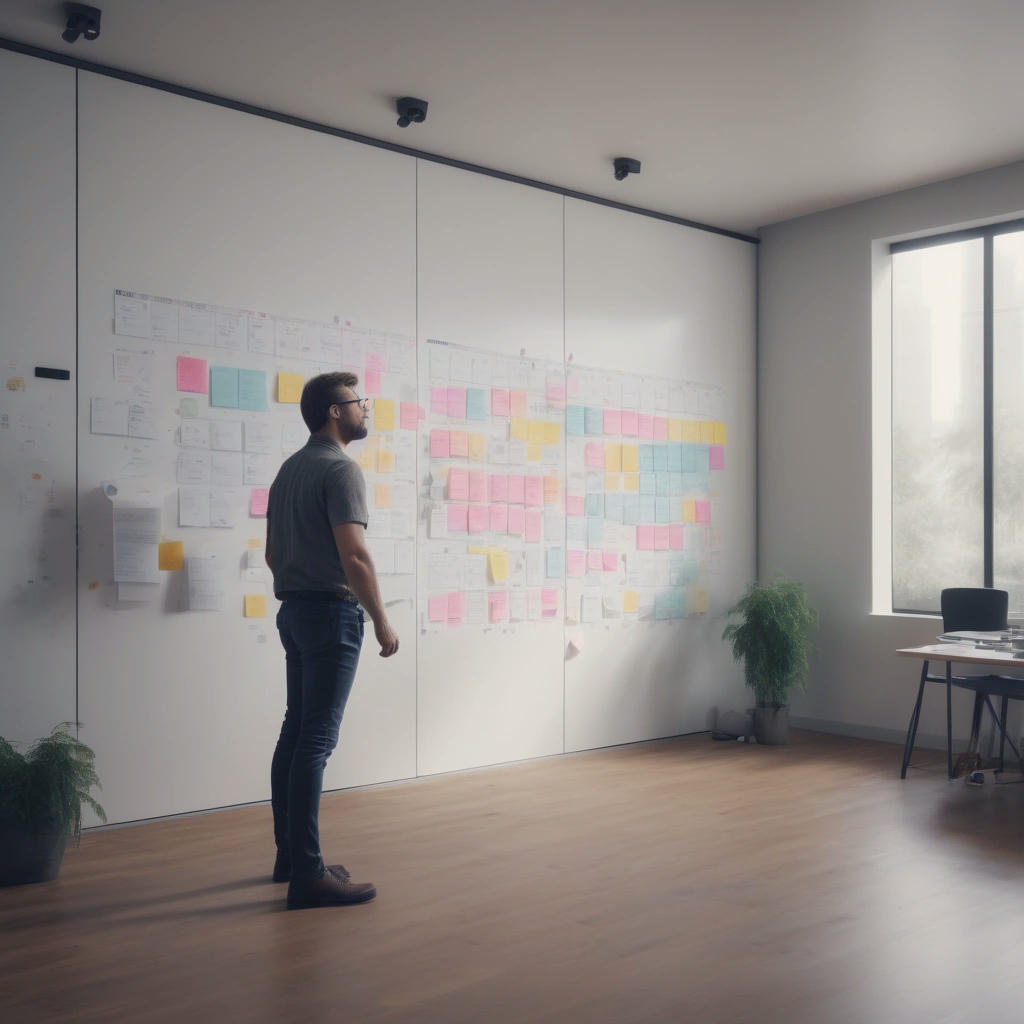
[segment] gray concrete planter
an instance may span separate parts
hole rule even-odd
[[[757,706],[754,712],[754,735],[758,744],[775,745],[784,745],[788,743],[790,729],[789,710],[788,706],[776,707],[767,707]]]

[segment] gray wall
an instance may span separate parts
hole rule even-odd
[[[918,663],[894,657],[894,649],[928,642],[938,631],[936,618],[872,614],[872,321],[885,328],[888,297],[883,240],[1019,216],[1024,208],[1024,162],[894,194],[762,228],[759,261],[759,562],[762,579],[778,570],[804,582],[823,619],[806,695],[794,703],[794,715],[819,728],[882,738],[902,738],[914,698]],[[925,741],[935,743],[944,732],[944,702],[936,687],[926,698],[920,730]],[[965,731],[969,718],[965,695],[954,711],[957,732]]]

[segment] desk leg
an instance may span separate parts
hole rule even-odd
[[[908,727],[900,778],[905,779],[912,754],[918,725],[924,690],[927,679],[929,661],[925,660],[923,664],[917,697]]]
[[[948,777],[951,781],[954,777],[952,751],[952,729],[951,720],[952,662],[946,660],[946,681],[947,755],[947,765]]]

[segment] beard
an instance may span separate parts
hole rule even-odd
[[[349,442],[361,440],[368,436],[368,429],[364,421],[354,427],[352,427],[348,433],[347,441]]]

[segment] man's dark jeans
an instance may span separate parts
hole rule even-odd
[[[325,763],[336,746],[342,717],[354,680],[363,638],[363,616],[358,604],[315,594],[287,595],[277,615],[277,626],[286,655],[287,709],[272,763],[271,782],[275,840],[279,851],[290,857],[292,879],[318,877],[325,871],[319,844],[318,815]]]

